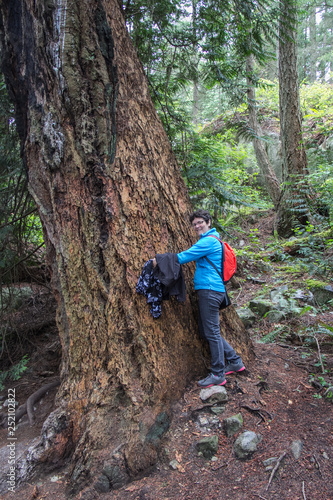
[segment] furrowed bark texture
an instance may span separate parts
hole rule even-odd
[[[300,105],[297,65],[297,48],[296,43],[297,17],[296,2],[288,0],[280,1],[281,13],[279,47],[279,94],[280,120],[283,166],[283,179],[285,186],[278,209],[277,220],[277,228],[280,235],[286,237],[291,236],[294,223],[306,224],[308,216],[308,210],[307,206],[308,190],[304,180],[307,170],[307,159],[302,137],[302,121]]]
[[[144,263],[156,253],[177,252],[189,247],[193,242],[188,232],[189,199],[168,140],[151,101],[145,76],[132,45],[117,1],[89,0],[12,0],[1,4],[3,68],[17,111],[17,121],[29,178],[30,189],[38,205],[44,228],[49,262],[58,306],[57,320],[63,348],[62,383],[58,394],[59,416],[48,423],[55,437],[40,444],[36,460],[56,463],[72,452],[72,479],[76,485],[91,480],[95,473],[93,463],[99,462],[123,471],[117,484],[109,473],[110,488],[149,468],[156,460],[160,440],[168,428],[170,403],[180,397],[187,382],[204,371],[193,306],[195,302],[191,285],[193,266],[185,268],[188,296],[186,303],[164,302],[162,317],[154,321],[144,297],[136,294],[135,287]],[[251,345],[233,308],[229,308],[221,322],[226,335],[246,362],[252,358]]]

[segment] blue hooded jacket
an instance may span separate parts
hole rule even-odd
[[[204,257],[207,256],[221,273],[221,267],[222,247],[220,242],[214,237],[209,237],[212,235],[219,238],[219,233],[213,228],[201,235],[200,239],[191,247],[189,249],[177,254],[178,259],[180,264],[184,264],[192,261],[196,261],[196,269],[194,277],[194,284],[195,290],[206,289],[212,290],[220,292],[225,292],[225,287],[221,277],[214,268]]]

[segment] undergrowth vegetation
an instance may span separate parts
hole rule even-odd
[[[9,100],[4,80],[0,79],[0,204],[1,208],[0,217],[0,278],[1,284],[7,284],[24,279],[32,266],[41,264],[43,256],[39,250],[44,246],[42,228],[35,204],[28,190],[28,182],[27,177],[20,154],[20,146],[14,118],[14,110]]]
[[[232,225],[229,229],[235,239],[229,242],[235,246],[239,268],[237,275],[238,288],[229,290],[232,300],[240,316],[250,330],[252,338],[258,342],[267,343],[278,343],[287,348],[301,350],[303,357],[313,366],[309,381],[317,390],[316,397],[332,398],[333,374],[332,354],[333,350],[333,289],[332,285],[333,275],[333,254],[331,229],[317,234],[314,227],[296,231],[295,236],[288,241],[279,240],[273,235],[272,226],[273,210],[248,213],[239,213],[238,218],[234,217]],[[221,225],[227,224],[227,219],[222,219]]]
[[[185,133],[176,135],[172,141],[194,204],[207,207],[216,213],[223,204],[223,213],[236,212],[239,207],[248,207],[253,209],[273,207],[260,177],[252,144],[252,137],[247,124],[247,104],[243,104],[235,108],[229,108],[211,122],[190,129]],[[332,226],[333,207],[333,90],[331,85],[317,82],[310,84],[304,82],[300,89],[300,97],[302,106],[304,139],[307,152],[309,173],[302,182],[313,204],[309,208],[313,219],[311,223],[316,232]],[[258,119],[263,128],[279,134],[279,82],[263,81],[258,84],[256,92]],[[273,146],[272,137],[263,133],[262,139],[267,148]],[[311,231],[311,227],[299,228],[299,231]]]
[[[27,297],[27,288],[21,286],[21,282],[44,281],[41,269],[44,265],[44,245],[42,228],[35,204],[27,188],[27,177],[20,154],[19,138],[16,129],[13,107],[8,97],[7,90],[2,76],[0,82],[0,235],[0,350],[0,357],[2,367],[6,367],[0,374],[0,389],[6,379],[17,380],[27,367],[27,357],[22,355],[16,356],[15,344],[22,341],[11,326],[13,314],[22,306]],[[29,288],[28,297],[32,296]]]

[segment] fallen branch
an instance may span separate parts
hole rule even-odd
[[[286,455],[287,455],[287,451],[284,451],[282,455],[279,458],[275,466],[274,467],[270,476],[268,484],[266,488],[266,492],[268,490],[271,483],[275,474],[277,471],[281,462]]]
[[[323,375],[325,372],[325,370],[323,365],[321,353],[319,343],[317,338],[315,334],[314,337],[317,345],[318,353],[319,360],[321,365]]]
[[[291,255],[297,254],[304,245],[309,245],[309,240],[315,241],[320,243],[329,239],[332,235],[332,229],[330,229],[314,235],[309,235],[305,237],[298,238],[291,241],[286,242],[283,247],[283,250],[287,253]]]
[[[321,469],[320,470],[320,465],[316,456],[317,455],[313,455],[315,462],[316,462],[316,466],[319,472],[320,476],[322,476]]]
[[[277,355],[278,357],[282,359],[289,364],[290,363],[299,368],[303,368],[309,370],[306,368],[308,365],[308,363],[295,362],[291,359],[290,358],[286,358],[278,354]],[[296,350],[300,348],[304,349],[304,347],[302,346],[296,347],[298,346],[287,346],[295,350]],[[282,347],[284,346],[281,344],[277,344],[279,345]],[[287,347],[286,345],[285,347]]]

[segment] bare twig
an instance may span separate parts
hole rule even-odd
[[[303,480],[302,485],[302,489],[303,499],[306,500],[305,489],[305,485]]]
[[[279,458],[275,466],[274,467],[270,476],[268,484],[266,488],[266,492],[268,490],[271,483],[275,474],[277,471],[281,462],[286,455],[287,455],[287,451],[284,451],[282,455]]]
[[[16,267],[23,262],[27,260],[34,254],[42,247],[46,244],[44,242],[38,246],[31,252],[26,256],[19,261],[15,263],[12,267],[6,270],[3,274],[3,276],[7,275],[9,273]]]
[[[33,209],[21,215],[15,219],[9,221],[1,225],[0,224],[0,229],[3,229],[4,227],[12,225],[23,219],[28,216],[35,212],[37,212],[37,208],[33,208]]]
[[[321,353],[319,343],[317,338],[315,334],[314,337],[317,345],[318,353],[319,360],[321,365],[323,375],[325,372],[325,370],[323,365]]]
[[[242,292],[242,288],[243,289],[241,285],[240,287],[240,291],[235,300],[236,303],[238,299]]]
[[[212,471],[216,471],[219,470],[224,467],[228,467],[230,463],[231,459],[229,460],[228,460],[220,465],[216,467],[211,469]]]
[[[322,476],[321,469],[320,470],[320,465],[316,456],[317,455],[313,455],[315,461],[320,475]]]
[[[216,471],[224,467],[228,467],[233,458],[233,451],[232,449],[227,460],[219,466],[218,466],[214,468],[211,469],[214,471]]]

